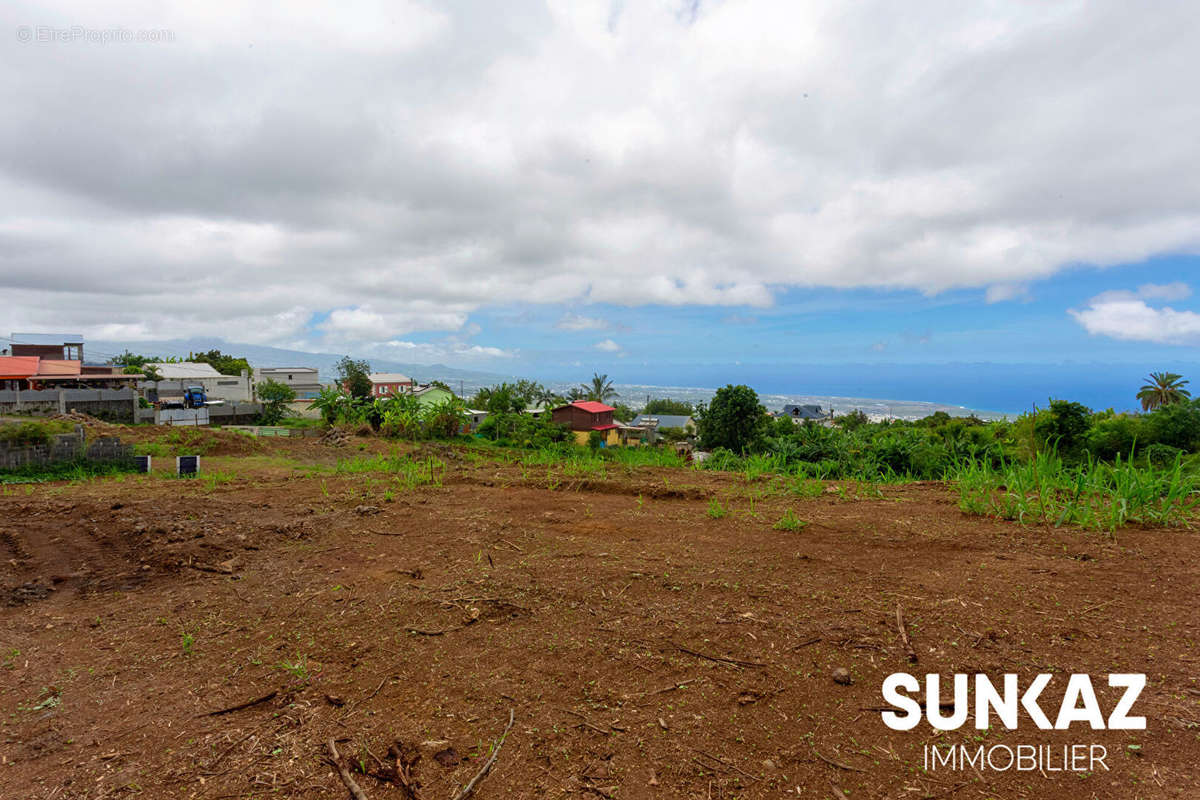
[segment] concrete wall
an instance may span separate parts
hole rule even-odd
[[[17,445],[0,440],[0,469],[14,469],[29,465],[39,465],[84,459],[95,461],[125,461],[133,459],[132,445],[122,444],[116,437],[99,437],[90,443],[86,442],[82,426],[76,426],[74,433],[54,435],[47,444],[27,445],[23,444]]]
[[[32,390],[0,390],[0,414],[15,413],[46,415],[75,411],[112,422],[133,423],[138,394],[131,388],[119,389],[58,389]]]
[[[261,405],[257,403],[231,403],[223,405],[206,407],[210,425],[250,425],[256,422],[261,412]],[[136,418],[137,423],[156,424],[156,409],[137,409]],[[170,424],[165,420],[158,424]]]

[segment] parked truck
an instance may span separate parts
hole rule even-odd
[[[223,404],[222,400],[209,401],[203,386],[199,385],[191,385],[185,387],[183,396],[160,397],[156,404],[159,409],[197,409],[209,406]]]

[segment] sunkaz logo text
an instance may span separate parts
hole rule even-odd
[[[1008,730],[1019,730],[1023,715],[1040,730],[1064,730],[1085,725],[1092,730],[1145,730],[1146,718],[1130,714],[1146,683],[1144,674],[1124,673],[1107,675],[1107,686],[1124,691],[1106,714],[1102,707],[1089,674],[1071,674],[1059,694],[1050,689],[1055,678],[1050,674],[1040,674],[1024,687],[1016,674],[1005,674],[999,689],[986,674],[953,675],[953,701],[946,702],[941,699],[941,676],[927,673],[923,681],[908,673],[894,673],[883,681],[882,697],[894,710],[882,711],[882,720],[891,730],[908,731],[920,724],[922,717],[934,728],[945,731],[959,730],[972,716],[975,730],[988,730],[994,721]],[[1092,771],[1100,767],[1108,771],[1106,747],[1097,743],[1061,745],[1061,759],[1057,754],[1058,748],[1034,744],[978,746],[925,747],[926,769],[989,768],[995,770]]]

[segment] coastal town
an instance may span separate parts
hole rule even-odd
[[[0,414],[81,413],[105,420],[132,424],[244,426],[321,419],[319,409],[332,396],[350,400],[355,383],[362,399],[387,402],[407,397],[424,409],[448,402],[461,405],[462,433],[473,433],[487,420],[492,389],[485,388],[471,397],[458,396],[444,381],[425,382],[401,373],[372,372],[366,363],[345,359],[352,372],[324,381],[316,366],[259,366],[214,350],[197,356],[160,361],[128,353],[107,358],[89,358],[81,334],[13,333],[0,351]],[[599,386],[573,388],[560,396],[540,385],[522,389],[528,404],[514,410],[536,419],[544,416],[570,431],[577,444],[585,445],[597,433],[600,447],[695,441],[696,429],[689,403],[661,400],[672,414],[605,404],[617,396],[606,376]],[[775,418],[826,425],[833,424],[834,413],[817,405],[791,404],[769,414]],[[282,407],[263,409],[273,403]]]

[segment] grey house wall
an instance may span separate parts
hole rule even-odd
[[[133,423],[137,404],[137,393],[133,388],[128,387],[121,389],[56,389],[34,390],[0,390],[0,415],[14,413],[38,415],[48,415],[75,411],[112,422]]]

